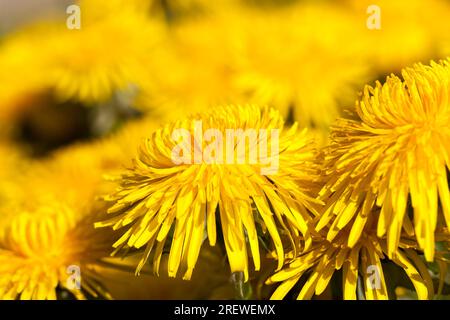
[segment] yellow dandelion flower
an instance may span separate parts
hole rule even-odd
[[[99,231],[94,228],[94,221],[98,220],[98,212],[102,211],[102,204],[95,200],[96,192],[107,192],[108,188],[103,189],[99,184],[102,180],[98,172],[78,165],[76,158],[71,157],[70,162],[53,159],[33,164],[23,173],[15,178],[15,183],[20,184],[14,197],[9,204],[2,203],[0,214],[2,222],[0,226],[0,299],[56,299],[60,289],[68,290],[77,298],[97,297],[110,298],[102,283],[100,269],[110,266],[109,257],[111,244],[118,239],[108,230]]]
[[[243,21],[243,31],[239,68],[235,81],[237,87],[250,95],[249,101],[259,104],[267,104],[275,106],[286,116],[291,110],[295,119],[303,126],[317,127],[327,132],[329,125],[341,114],[340,105],[344,105],[357,98],[352,89],[353,85],[362,84],[367,80],[368,70],[365,66],[363,58],[358,55],[354,44],[347,39],[353,30],[353,17],[343,10],[331,4],[314,5],[301,3],[278,8],[271,11],[243,9],[242,18],[238,19],[231,16],[230,21]]]
[[[6,205],[5,204],[10,202],[14,198],[18,191],[18,187],[16,183],[14,183],[15,178],[19,175],[26,169],[29,164],[27,159],[25,159],[25,155],[13,145],[8,142],[0,141],[0,208]],[[0,222],[2,218],[0,214]]]
[[[104,211],[101,206],[95,199],[97,194],[110,192],[110,184],[104,181],[102,176],[121,170],[142,140],[156,128],[156,122],[151,118],[143,118],[126,124],[118,132],[94,142],[77,144],[59,150],[43,161],[25,161],[20,151],[5,143],[0,143],[0,262],[0,299],[12,299],[18,297],[25,299],[51,299],[59,296],[60,289],[68,290],[78,299],[97,297],[110,298],[110,288],[117,289],[119,280],[110,276],[117,275],[118,263],[110,261],[111,245],[118,239],[108,230],[94,230],[93,223],[99,219],[96,212]],[[81,290],[68,286],[70,277],[78,266],[81,272]],[[126,266],[119,269],[130,269]]]
[[[441,31],[450,29],[450,22],[446,18],[450,12],[450,6],[446,0],[431,0],[426,2],[419,0],[399,0],[395,1],[383,0],[376,1],[364,0],[346,0],[343,4],[349,6],[348,13],[354,16],[355,30],[351,33],[356,46],[360,46],[359,55],[366,57],[369,65],[379,72],[391,72],[408,66],[418,61],[426,61],[436,57],[443,58],[439,54],[437,46],[449,39],[446,32]],[[379,10],[380,29],[374,29],[367,27],[367,22],[375,12],[370,9],[375,4]]]
[[[145,11],[144,0],[127,1],[117,0],[106,3],[98,1],[79,1],[81,13],[79,29],[69,29],[66,25],[66,16],[44,22],[34,23],[8,37],[0,49],[0,77],[7,86],[0,90],[0,97],[5,105],[4,109],[18,112],[16,100],[23,101],[23,96],[48,91],[52,92],[58,100],[76,100],[88,105],[105,101],[118,91],[124,91],[136,84],[138,71],[151,57],[152,49],[164,35],[164,26],[160,20],[154,19],[150,20]],[[32,106],[32,102],[24,105]]]
[[[47,23],[40,23],[8,35],[2,39],[2,43],[0,47],[0,80],[2,84],[0,88],[0,127],[4,127],[8,125],[10,121],[21,115],[24,110],[32,105],[28,100],[35,94],[47,90],[50,85],[49,77],[43,75],[43,71],[48,62],[49,54],[42,46],[40,50],[35,50],[40,46],[44,32],[55,29]]]
[[[76,214],[67,208],[50,205],[42,207],[33,212],[22,211],[7,224],[2,226],[0,245],[0,299],[14,299],[18,297],[22,299],[55,299],[57,287],[68,289],[78,298],[83,298],[87,295],[106,297],[110,297],[99,283],[99,276],[96,272],[95,265],[99,259],[107,257],[110,238],[103,239],[105,233],[100,233],[92,228],[92,220],[77,219]],[[70,268],[81,270],[81,288],[71,287],[70,276]]]
[[[153,51],[153,59],[142,66],[141,78],[137,85],[140,89],[135,104],[138,109],[151,112],[156,115],[170,114],[181,118],[192,113],[205,111],[212,106],[231,103],[244,103],[244,96],[233,83],[233,76],[236,71],[237,48],[239,40],[238,36],[240,31],[222,13],[197,19],[191,19],[172,25],[166,42]]]
[[[321,295],[327,288],[334,274],[340,269],[342,273],[343,300],[356,300],[358,291],[366,300],[386,300],[390,297],[388,293],[389,281],[394,280],[384,275],[382,261],[386,262],[387,246],[386,240],[381,239],[376,236],[376,229],[363,234],[353,247],[347,246],[349,230],[344,230],[332,241],[319,241],[313,244],[310,250],[304,252],[287,265],[284,269],[273,275],[267,280],[267,284],[282,282],[273,293],[271,298],[276,300],[284,298],[293,287],[302,280],[306,279],[296,299],[311,299],[314,295]],[[421,258],[422,251],[417,250],[417,245],[412,241],[405,239],[400,242],[400,248],[392,262],[403,270],[412,283],[419,299],[423,300],[432,298],[435,291],[427,266]],[[441,273],[445,274],[447,267],[443,253],[437,252],[436,255],[441,265]]]
[[[331,242],[341,229],[351,223],[352,227],[347,244],[352,248],[358,241],[373,207],[381,207],[381,212],[376,216],[378,237],[387,235],[389,257],[394,258],[402,230],[416,237],[420,248],[424,249],[427,260],[433,260],[434,248],[434,232],[437,225],[450,225],[450,198],[447,175],[450,164],[450,103],[448,95],[450,88],[450,68],[448,62],[433,63],[429,66],[418,64],[402,71],[403,80],[394,75],[389,76],[384,84],[377,82],[374,87],[366,86],[361,100],[357,103],[356,110],[359,116],[358,120],[340,120],[333,129],[331,137],[332,143],[327,149],[325,168],[328,180],[320,193],[321,199],[328,203],[316,229],[321,230],[336,216],[326,238]]]
[[[108,5],[105,9],[104,2],[94,5],[88,1],[81,1],[80,5],[83,15],[83,23],[80,30],[63,30],[48,41],[48,45],[55,50],[52,54],[53,62],[50,68],[50,75],[54,78],[56,95],[63,99],[75,98],[81,101],[89,103],[107,100],[116,90],[125,90],[136,82],[136,73],[146,60],[151,58],[151,50],[163,33],[162,25],[156,20],[149,20],[145,12],[140,10],[136,2],[112,1],[118,5]]]
[[[200,249],[206,237],[213,247],[218,239],[217,229],[220,225],[232,273],[243,272],[248,279],[248,260],[247,245],[249,245],[255,268],[260,269],[259,237],[264,235],[273,242],[278,260],[278,269],[283,265],[285,246],[282,239],[291,239],[291,246],[297,246],[299,233],[308,234],[309,210],[314,210],[315,200],[308,194],[316,187],[317,169],[315,162],[316,153],[305,132],[299,132],[296,125],[286,131],[283,127],[283,121],[277,111],[267,109],[261,110],[255,106],[224,106],[187,119],[174,122],[153,133],[140,148],[138,157],[134,161],[133,166],[118,178],[119,186],[118,191],[104,198],[112,204],[108,211],[110,218],[95,225],[99,227],[111,226],[123,236],[114,244],[116,251],[146,248],[137,270],[139,272],[151,253],[154,253],[154,268],[157,273],[162,253],[166,244],[170,244],[168,275],[175,278],[180,267],[184,269],[184,278],[189,279],[196,264]],[[244,136],[227,138],[228,151],[224,150],[226,143],[219,137],[226,134],[227,129],[249,133],[251,129],[268,133],[256,139]],[[265,173],[261,170],[278,157],[279,164],[275,170]],[[252,162],[250,154],[258,149],[261,161]],[[245,159],[234,153],[234,149],[244,151]],[[174,133],[182,133],[184,141],[178,141],[181,137]],[[263,140],[267,143],[264,154]],[[215,139],[208,135],[214,131]],[[280,149],[271,149],[278,144]],[[180,145],[184,151],[178,153]],[[271,134],[279,131],[278,136]]]

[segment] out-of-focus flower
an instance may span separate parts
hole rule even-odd
[[[353,17],[339,7],[325,3],[318,5],[299,3],[270,11],[243,9],[234,15],[242,15],[240,19],[245,30],[241,47],[239,72],[236,77],[236,85],[244,92],[250,94],[250,101],[277,107],[286,117],[290,109],[295,119],[303,126],[317,127],[327,132],[330,124],[341,114],[340,105],[351,105],[356,96],[351,86],[362,83],[367,79],[367,70],[363,58],[358,55],[354,44],[348,36],[354,30]],[[239,20],[231,15],[230,21]]]
[[[3,208],[5,205],[10,203],[17,193],[19,188],[16,182],[17,178],[29,166],[29,160],[25,158],[25,154],[14,145],[8,142],[2,141],[0,139],[0,208]],[[0,213],[0,224],[4,216]]]
[[[103,175],[118,172],[135,153],[135,149],[143,138],[151,134],[155,125],[153,119],[144,118],[125,125],[120,131],[93,143],[82,143],[59,150],[46,159],[29,161],[20,152],[11,146],[4,144],[0,145],[0,268],[0,298],[13,299],[17,297],[24,299],[51,299],[57,297],[57,289],[67,289],[80,299],[88,297],[111,297],[104,287],[104,283],[114,287],[113,280],[104,278],[103,274],[117,273],[114,268],[120,265],[110,261],[111,246],[118,238],[109,230],[95,230],[93,223],[99,219],[98,213],[104,211],[103,204],[96,199],[97,195],[111,192],[113,185],[104,179]],[[81,289],[66,287],[70,276],[66,269],[72,265],[81,268]]]
[[[110,297],[98,282],[94,267],[99,259],[107,257],[108,253],[108,240],[101,237],[106,234],[93,231],[92,221],[76,218],[77,214],[62,206],[56,206],[52,205],[44,206],[33,212],[21,211],[5,225],[2,226],[0,245],[0,276],[0,299],[14,299],[18,297],[22,299],[55,299],[57,287],[68,289],[78,298],[85,298],[86,294],[95,297]],[[80,268],[82,276],[80,291],[67,285],[70,276],[67,270],[72,265]]]
[[[164,32],[162,25],[158,24],[156,20],[150,20],[144,11],[140,11],[140,6],[134,5],[136,1],[127,2],[123,1],[113,1],[116,6],[110,4],[105,7],[103,2],[95,1],[96,6],[88,1],[81,1],[80,6],[83,17],[81,30],[64,30],[59,34],[55,34],[48,43],[54,50],[53,55],[53,63],[49,71],[54,78],[56,94],[63,99],[73,98],[89,103],[103,101],[109,98],[116,90],[125,90],[136,81],[136,72],[144,65],[146,60],[152,59],[152,48]]]
[[[439,44],[444,43],[449,39],[447,33],[441,31],[450,29],[450,22],[446,18],[450,13],[450,4],[444,0],[433,0],[424,2],[420,0],[400,0],[396,1],[382,0],[376,2],[369,0],[347,0],[343,3],[349,6],[348,12],[354,17],[355,23],[351,41],[360,48],[359,55],[367,57],[367,63],[375,72],[382,73],[393,72],[419,61],[427,61],[434,58],[442,58],[446,56],[439,56],[438,48]],[[368,14],[368,8],[375,4],[380,10],[381,29],[372,30],[366,27],[367,20],[372,12]]]
[[[435,242],[434,235],[436,225],[450,225],[450,198],[447,175],[450,164],[450,105],[448,93],[450,89],[450,67],[448,62],[433,63],[429,66],[418,64],[402,71],[403,80],[394,75],[389,76],[384,84],[377,82],[375,87],[366,86],[363,96],[357,105],[358,120],[341,120],[334,126],[331,137],[332,142],[326,151],[325,173],[328,180],[319,195],[327,204],[317,227],[318,231],[333,221],[326,238],[331,242],[342,228],[348,225],[352,226],[348,241],[348,246],[353,247],[357,244],[367,220],[373,214],[371,210],[376,206],[381,207],[381,212],[376,216],[378,237],[387,236],[389,257],[395,257],[402,230],[416,237],[420,248],[424,250],[427,260],[433,260]]]
[[[1,111],[0,122],[4,117],[6,120],[23,111],[23,107],[33,107],[33,94],[50,91],[59,101],[75,100],[87,105],[103,102],[111,97],[115,92],[128,90],[137,80],[137,73],[147,61],[152,59],[152,49],[164,35],[164,26],[161,21],[149,18],[145,10],[145,2],[140,0],[128,1],[117,0],[106,3],[98,1],[80,1],[81,15],[80,29],[69,30],[63,18],[32,24],[6,38],[0,49],[0,78],[4,84],[0,89]]]
[[[278,108],[286,118],[291,110],[295,118],[302,126],[310,126],[326,132],[330,124],[341,112],[339,105],[352,105],[356,95],[351,89],[354,84],[364,84],[369,71],[364,64],[364,57],[359,57],[357,47],[343,37],[354,30],[352,16],[332,5],[326,4],[320,5],[298,4],[276,8],[270,11],[240,5],[234,2],[227,5],[215,5],[209,14],[172,24],[166,48],[160,47],[154,52],[155,60],[143,66],[142,82],[137,86],[143,88],[136,104],[142,109],[169,112],[179,116],[188,112],[197,111],[219,104],[252,102],[263,105],[269,105]],[[343,47],[342,42],[349,43]],[[317,15],[322,17],[319,22]]]
[[[83,167],[82,161],[78,162],[74,153],[69,161],[57,158],[34,163],[24,172],[18,173],[13,183],[19,184],[9,204],[2,203],[0,210],[1,221],[0,226],[0,298],[5,299],[55,299],[58,295],[58,290],[65,289],[71,292],[76,298],[96,297],[111,298],[104,288],[97,269],[110,266],[109,257],[111,244],[118,239],[108,230],[96,230],[93,224],[97,219],[102,205],[95,197],[97,193],[107,192],[108,188],[103,189],[101,174],[94,168]]]
[[[45,90],[50,86],[49,81],[48,73],[43,73],[48,61],[50,52],[41,47],[42,39],[42,34],[54,28],[46,23],[40,23],[22,30],[6,37],[2,41],[0,48],[0,81],[2,84],[0,88],[0,127],[5,127],[11,119],[16,118],[28,108],[33,107],[32,99],[34,95]]]
[[[171,26],[167,42],[154,50],[152,60],[142,65],[142,71],[140,80],[137,85],[140,89],[135,104],[138,109],[149,111],[158,116],[168,115],[175,119],[197,112],[205,111],[213,106],[230,103],[244,103],[246,98],[233,84],[233,78],[236,71],[236,62],[241,30],[223,14],[214,14],[195,19],[191,19],[177,23]]]
[[[186,119],[174,122],[153,133],[141,147],[132,167],[118,178],[119,190],[104,198],[112,204],[108,211],[111,217],[97,224],[98,227],[110,226],[123,236],[114,245],[116,251],[146,248],[137,271],[141,269],[152,252],[154,259],[153,266],[157,273],[162,253],[166,244],[171,244],[168,265],[168,276],[175,277],[181,265],[184,270],[184,278],[189,279],[196,264],[200,249],[206,237],[211,245],[215,246],[217,238],[217,224],[220,225],[232,272],[243,272],[248,279],[248,260],[247,245],[249,245],[256,271],[260,269],[259,237],[267,237],[273,244],[278,260],[278,269],[283,265],[285,248],[283,237],[291,240],[291,246],[298,247],[300,233],[307,236],[310,217],[308,209],[313,210],[316,202],[311,196],[317,182],[316,152],[305,132],[299,133],[296,125],[286,131],[283,127],[283,120],[276,111],[267,109],[261,110],[255,106],[224,106]],[[273,150],[264,157],[263,136],[256,140],[231,136],[231,153],[224,150],[225,141],[216,140],[216,151],[210,150],[202,134],[216,128],[224,136],[228,130],[273,130],[279,133],[279,139],[267,134],[267,149]],[[182,145],[189,150],[183,156],[183,163],[175,162],[172,151],[181,143],[171,136],[179,130],[189,135]],[[243,145],[246,154],[259,150],[258,154],[263,155],[259,162],[253,163],[246,157],[242,164],[236,163],[234,149],[240,150]],[[261,169],[267,165],[262,163],[279,157],[278,170],[263,176]],[[211,153],[203,153],[202,159],[198,162],[197,153],[208,149]],[[226,154],[235,160],[229,163],[220,158]],[[195,162],[184,162],[193,154],[196,158]],[[279,150],[271,149],[274,144],[279,144]],[[201,130],[198,126],[198,120],[203,125]]]
[[[118,238],[111,234],[112,230],[94,230],[93,223],[99,219],[98,212],[104,212],[102,205],[97,202],[96,195],[111,192],[109,181],[104,181],[103,175],[114,173],[122,169],[144,138],[150,135],[157,126],[153,118],[143,118],[124,125],[118,132],[97,141],[89,143],[80,143],[57,151],[47,159],[38,161],[27,161],[19,151],[4,143],[0,144],[0,262],[0,297],[4,299],[51,299],[60,297],[60,289],[68,290],[78,299],[97,297],[107,298],[124,296],[117,290],[125,290],[119,278],[124,279],[131,268],[116,261],[112,263],[109,259],[112,244]],[[66,286],[72,274],[67,270],[69,266],[79,267],[81,272],[81,290]],[[210,277],[219,286],[227,282],[225,274],[221,280]],[[136,298],[149,297],[141,291],[131,296]],[[165,281],[147,280],[160,286]],[[230,294],[225,287],[223,294]]]

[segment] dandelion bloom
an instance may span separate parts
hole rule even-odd
[[[165,42],[152,51],[152,58],[143,64],[138,83],[139,91],[135,103],[136,108],[146,111],[148,110],[159,116],[169,113],[176,114],[181,117],[186,116],[194,112],[202,112],[214,105],[233,103],[237,104],[248,100],[246,96],[233,83],[234,75],[237,70],[237,48],[239,44],[241,31],[235,22],[231,23],[228,14],[217,14],[182,20],[171,26],[169,35]]]
[[[111,298],[102,282],[101,269],[112,265],[109,256],[111,243],[117,240],[109,230],[98,231],[94,227],[94,221],[98,219],[97,213],[101,211],[101,203],[95,200],[95,192],[102,190],[98,185],[102,180],[97,171],[92,168],[88,170],[78,165],[73,153],[69,161],[54,159],[33,164],[26,171],[17,174],[14,181],[18,186],[13,190],[17,193],[9,197],[7,203],[2,202],[0,206],[0,299],[54,299],[60,296],[58,292],[62,289],[69,291],[78,299],[93,297]],[[78,274],[81,278],[78,287]]]
[[[64,30],[49,36],[49,40],[43,43],[55,50],[52,54],[53,60],[49,68],[54,85],[56,95],[62,99],[76,99],[86,103],[102,102],[110,98],[113,93],[119,90],[125,90],[137,81],[137,71],[151,55],[151,51],[163,33],[163,27],[156,19],[150,20],[145,13],[142,1],[127,1],[117,0],[106,3],[98,1],[80,1],[80,6],[82,13],[82,24],[80,30]]]
[[[34,104],[30,102],[35,95],[48,89],[51,81],[48,76],[43,76],[43,72],[48,65],[50,52],[45,48],[39,47],[42,43],[42,34],[46,34],[54,29],[49,23],[39,23],[9,34],[3,38],[0,48],[0,80],[2,84],[0,88],[0,126],[2,135],[5,127],[10,126],[12,121],[18,118]]]
[[[108,211],[110,218],[97,224],[98,227],[111,226],[123,236],[114,244],[116,251],[127,251],[146,247],[137,271],[138,273],[153,252],[153,266],[157,273],[164,246],[170,244],[168,267],[168,276],[175,277],[181,265],[184,270],[184,278],[189,279],[196,264],[201,246],[207,237],[211,246],[217,244],[217,227],[221,230],[232,272],[243,272],[248,279],[248,260],[247,245],[249,245],[255,268],[260,269],[259,237],[265,237],[272,241],[278,260],[278,269],[283,265],[285,249],[284,239],[290,240],[291,246],[298,246],[300,234],[308,234],[308,223],[311,219],[308,209],[313,210],[316,202],[309,193],[315,190],[318,169],[315,163],[316,152],[305,131],[299,132],[296,124],[288,130],[284,129],[283,121],[278,112],[270,109],[262,110],[255,106],[223,106],[181,121],[174,122],[155,132],[142,145],[132,167],[118,178],[119,189],[104,199],[112,203]],[[255,139],[243,137],[223,142],[219,135],[225,136],[227,130],[273,130],[278,133],[276,141],[272,133]],[[264,155],[263,140],[267,141],[265,156],[260,157],[258,162],[252,163],[249,157],[238,164],[234,150],[241,150],[243,145],[247,156],[258,149],[259,155]],[[180,143],[185,147],[181,162],[173,158],[180,139],[172,134],[180,130],[188,138]],[[277,157],[279,165],[275,170],[263,175],[262,170]],[[225,143],[230,147],[232,159],[222,159]],[[275,143],[279,148],[274,152]]]
[[[359,49],[358,55],[364,56],[370,66],[380,74],[397,70],[436,55],[435,51],[439,44],[448,42],[447,33],[441,31],[450,29],[450,22],[443,17],[447,17],[450,10],[449,1],[441,0],[432,0],[425,2],[418,0],[399,0],[395,1],[383,0],[374,1],[368,0],[344,0],[341,5],[353,18],[354,27],[351,34],[351,40]]]
[[[105,2],[82,0],[78,2],[81,12],[79,29],[68,29],[65,16],[43,22],[32,23],[9,36],[0,47],[0,78],[7,86],[0,89],[0,96],[4,102],[7,113],[20,113],[16,106],[25,96],[50,91],[59,101],[74,100],[79,101],[87,105],[104,102],[109,99],[118,91],[126,91],[137,82],[137,71],[149,60],[152,50],[164,35],[164,27],[161,21],[149,18],[144,9],[149,6],[141,0],[117,0]],[[33,104],[28,102],[27,106]]]
[[[248,93],[250,101],[259,104],[275,105],[286,116],[291,112],[300,125],[316,128],[328,132],[329,126],[341,114],[340,105],[353,101],[357,97],[352,86],[364,84],[368,75],[368,69],[360,54],[355,48],[355,43],[348,41],[348,35],[355,33],[354,18],[341,8],[329,3],[311,4],[300,3],[287,5],[272,11],[243,9],[230,18],[233,23],[240,22],[240,26],[243,30],[235,36],[242,37],[242,41],[239,67],[235,77],[235,83],[242,91]]]
[[[93,267],[98,257],[106,258],[108,253],[107,246],[96,245],[96,241],[102,241],[101,235],[92,226],[92,221],[84,220],[77,222],[76,214],[65,207],[49,206],[40,208],[33,212],[21,212],[7,224],[2,227],[0,245],[0,276],[0,299],[14,299],[18,297],[22,299],[55,299],[57,295],[57,288],[66,289],[73,293],[75,297],[82,299],[87,296],[108,298],[109,295],[104,287],[99,284],[99,275]],[[75,268],[79,268],[82,277],[80,290],[70,285],[70,273],[75,272]]]
[[[356,110],[359,116],[358,120],[341,120],[334,126],[331,136],[331,145],[327,148],[325,167],[327,182],[319,194],[327,204],[316,230],[320,230],[333,220],[327,236],[328,241],[332,241],[341,229],[351,224],[352,228],[348,240],[348,245],[353,248],[358,241],[368,218],[372,215],[376,214],[378,238],[387,235],[389,257],[393,257],[399,242],[402,229],[410,236],[415,236],[420,248],[424,249],[427,260],[433,260],[435,241],[434,233],[436,226],[450,225],[450,198],[447,175],[450,164],[450,67],[447,61],[439,63],[432,62],[429,66],[418,64],[413,67],[404,69],[402,73],[403,80],[394,75],[389,76],[384,84],[377,82],[375,87],[366,86],[361,100],[357,103]],[[382,207],[379,214],[372,211],[373,207]]]

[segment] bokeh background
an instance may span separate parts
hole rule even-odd
[[[384,80],[391,73],[399,74],[402,68],[419,62],[426,63],[450,56],[450,1],[444,0],[308,0],[217,0],[113,0],[109,1],[17,0],[0,0],[0,143],[3,150],[0,170],[2,179],[16,185],[22,170],[18,163],[44,163],[55,156],[79,161],[73,150],[86,150],[87,157],[98,159],[107,153],[107,165],[101,163],[102,168],[121,168],[132,156],[138,140],[166,122],[228,103],[254,103],[271,106],[281,111],[288,123],[296,122],[313,132],[320,144],[324,145],[333,122],[338,117],[353,117],[354,104],[365,85]],[[103,271],[107,286],[114,297],[127,299],[168,298],[233,298],[236,293],[222,254],[213,248],[203,252],[192,281],[168,279],[163,271],[160,278],[144,273],[138,279],[131,272]],[[81,7],[81,30],[69,30],[66,25],[66,6],[76,3]],[[367,27],[368,7],[375,4],[381,9],[381,29],[372,30]],[[252,297],[264,297],[262,270],[261,275],[252,277],[253,288]],[[406,290],[399,292],[400,297],[409,298],[412,293]],[[145,130],[133,123],[146,122]],[[266,270],[271,270],[272,262],[268,258]],[[108,171],[102,169],[99,176]]]

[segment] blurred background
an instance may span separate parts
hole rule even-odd
[[[422,1],[292,0],[269,1],[233,0],[208,1],[200,0],[114,0],[106,4],[100,1],[14,1],[0,0],[0,23],[1,42],[0,51],[0,79],[3,85],[0,90],[1,136],[20,142],[31,154],[42,155],[62,145],[104,135],[118,128],[130,118],[147,114],[161,122],[226,103],[253,103],[271,106],[280,110],[288,121],[297,121],[315,133],[320,143],[325,143],[330,125],[338,116],[350,116],[356,99],[366,84],[371,84],[414,63],[445,59],[449,53],[449,0]],[[70,29],[66,26],[72,15],[65,11],[70,4],[79,4],[81,29]]]
[[[121,130],[137,130],[139,137],[147,135],[155,128],[169,121],[229,103],[268,105],[281,111],[288,123],[297,122],[315,135],[319,144],[324,145],[330,128],[337,117],[354,117],[353,108],[356,100],[366,84],[382,81],[391,73],[399,74],[404,67],[421,62],[427,64],[432,60],[446,59],[450,54],[450,0],[338,0],[260,0],[112,0],[108,1],[90,0],[0,0],[0,143],[18,151],[25,159],[45,159],[78,143],[101,148],[96,143],[119,132],[121,148],[109,161],[130,158],[136,142],[120,135]],[[205,252],[192,282],[143,275],[138,279],[132,274],[110,277],[121,281],[109,281],[110,290],[119,298],[231,298],[236,294],[221,254],[211,250]],[[80,29],[68,29],[66,8],[73,3],[80,6]],[[252,278],[253,297],[268,296],[261,290],[265,270]],[[127,124],[145,120],[144,128],[130,129]],[[398,293],[408,299],[409,290]],[[14,170],[2,163],[4,172]],[[271,270],[271,262],[267,262],[267,270]]]

